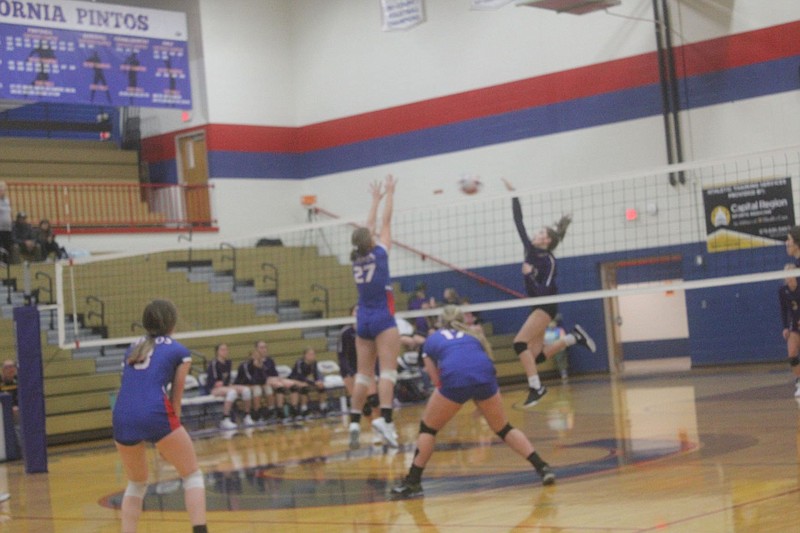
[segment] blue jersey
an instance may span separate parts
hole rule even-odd
[[[440,329],[427,338],[423,346],[423,357],[428,357],[434,362],[438,369],[442,388],[454,388],[463,387],[496,382],[494,366],[477,338],[461,331],[448,329]]]
[[[176,369],[185,362],[191,362],[190,350],[170,337],[163,336],[154,338],[155,346],[143,362],[133,365],[125,364],[123,369],[120,389],[114,406],[112,425],[115,440],[125,444],[134,444],[143,440],[156,442],[180,426],[166,390],[168,385],[174,380]],[[133,347],[145,339],[141,340],[129,347],[128,354],[132,351]]]
[[[358,310],[359,314],[363,311],[372,310],[389,311],[394,315],[394,304],[388,260],[388,253],[385,247],[379,243],[365,256],[358,257],[353,263],[352,270],[359,296],[358,303]]]

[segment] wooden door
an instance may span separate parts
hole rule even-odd
[[[178,146],[180,166],[180,182],[184,187],[184,196],[186,219],[192,226],[208,226],[212,225],[209,190],[208,185],[208,174],[207,151],[205,134],[202,132],[178,138]]]

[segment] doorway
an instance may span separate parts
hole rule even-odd
[[[682,289],[671,290],[667,286],[664,290],[607,298],[603,301],[608,343],[609,365],[611,373],[616,375],[668,371],[690,370],[691,366],[689,350],[689,333],[685,294]],[[682,281],[680,255],[668,255],[605,263],[601,265],[601,276],[604,289],[640,288],[656,285],[661,286]]]
[[[176,138],[178,157],[178,166],[179,182],[183,187],[184,191],[183,200],[185,208],[185,219],[192,227],[211,227],[212,222],[208,184],[208,166],[207,149],[205,131],[187,133]]]

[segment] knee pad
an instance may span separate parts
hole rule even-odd
[[[293,393],[298,391],[299,389],[297,385],[291,385],[289,389],[290,393]]]
[[[252,391],[250,387],[246,387],[242,392],[241,396],[243,400],[247,401],[251,399],[252,397]]]
[[[367,397],[367,405],[368,405],[373,408],[377,408],[380,404],[379,397],[377,394],[372,394]]]
[[[372,407],[369,402],[365,403],[362,409],[362,412],[363,416],[368,417],[372,414],[373,407]]]
[[[268,396],[273,395],[275,391],[273,389],[270,385],[264,385],[263,388],[264,394]],[[258,389],[261,390],[261,388]]]
[[[794,366],[800,365],[800,356],[795,356],[789,359],[789,363],[791,367],[796,367]]]
[[[299,388],[299,391],[301,395],[308,395],[309,391],[309,387],[307,386],[303,386]]]
[[[501,430],[496,433],[503,441],[507,435],[513,428],[510,423],[507,423]]]
[[[204,479],[202,473],[200,469],[199,469],[183,478],[182,477],[182,482],[184,490],[196,488],[205,488]]]
[[[434,429],[424,423],[424,421],[420,421],[420,425],[419,432],[421,434],[426,433],[431,435],[434,436],[437,434],[437,430]]]
[[[131,496],[143,499],[146,495],[148,484],[147,482],[137,482],[129,481],[124,493],[124,497],[127,496]]]
[[[392,384],[396,384],[397,380],[398,372],[395,370],[382,370],[380,373],[380,379],[389,380]]]
[[[537,364],[541,364],[545,362],[547,358],[543,352],[541,352],[536,356],[535,361]]]
[[[233,402],[237,400],[238,394],[236,390],[234,389],[230,389],[226,394],[225,401],[228,402]]]
[[[278,387],[275,389],[275,393],[285,395],[287,391],[286,388],[282,387]]]
[[[528,347],[527,343],[523,342],[514,342],[513,344],[513,348],[516,354],[519,355],[528,349]]]
[[[262,387],[258,386],[259,387],[254,387],[252,390],[252,397],[254,398],[258,398],[262,396],[263,395],[263,391]]]
[[[370,376],[360,373],[356,373],[355,378],[355,384],[363,385],[367,387],[371,386],[374,382],[374,378]]]

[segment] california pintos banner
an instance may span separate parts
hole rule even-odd
[[[67,0],[48,0],[37,2],[0,0],[0,98],[65,103],[88,103],[150,107],[191,108],[187,24],[185,13],[125,6]]]

